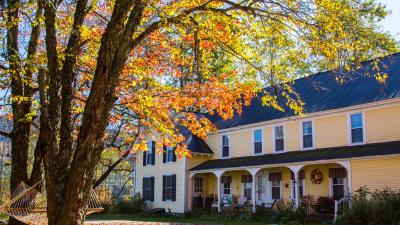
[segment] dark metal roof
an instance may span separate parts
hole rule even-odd
[[[374,156],[379,156],[395,154],[400,154],[400,141],[396,141],[392,142],[376,143],[371,144],[351,146],[336,147],[303,151],[298,151],[276,154],[266,154],[258,156],[250,156],[225,159],[210,160],[191,169],[193,171],[215,169],[219,169],[241,167],[256,166],[269,165],[290,163],[309,162],[321,160],[329,160]]]
[[[335,109],[368,103],[400,97],[400,52],[380,59],[380,70],[388,75],[388,79],[384,85],[378,83],[374,76],[377,72],[372,69],[373,65],[372,60],[361,63],[361,69],[356,69],[351,72],[335,72],[329,71],[318,73],[314,75],[295,80],[292,87],[304,103],[304,112],[309,113]],[[284,106],[285,104],[281,104],[286,112],[282,112],[270,107],[263,106],[261,102],[260,95],[252,100],[251,105],[244,107],[241,115],[235,114],[233,118],[228,120],[224,120],[217,115],[207,116],[219,129],[223,129],[287,117],[295,115],[289,108]],[[347,80],[343,83],[339,83],[334,76],[339,76]],[[265,90],[272,91],[271,87]]]
[[[192,153],[209,154],[213,154],[213,152],[211,149],[203,139],[198,137],[193,134],[185,127],[180,127],[180,133],[186,137],[186,143],[187,147]]]
[[[204,140],[196,136],[192,135],[191,134],[191,139],[188,144],[188,148],[192,153],[209,154],[213,154],[213,152],[209,146],[208,146]]]

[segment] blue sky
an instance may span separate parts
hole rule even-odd
[[[400,0],[376,0],[379,2],[385,5],[387,9],[391,11],[391,13],[382,21],[381,22],[383,30],[388,31],[399,41],[400,41]]]

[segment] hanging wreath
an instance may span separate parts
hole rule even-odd
[[[320,184],[322,182],[323,176],[322,172],[318,169],[316,169],[312,171],[311,176],[311,180],[313,184]]]

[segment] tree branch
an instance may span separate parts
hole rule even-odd
[[[10,138],[12,138],[12,135],[9,133],[4,131],[0,131],[0,135]]]

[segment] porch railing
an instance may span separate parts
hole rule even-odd
[[[339,211],[344,209],[343,208],[344,204],[348,203],[350,207],[351,205],[351,195],[349,194],[345,194],[345,196],[339,200],[335,200],[334,203],[334,222],[336,222],[338,218],[339,214]]]

